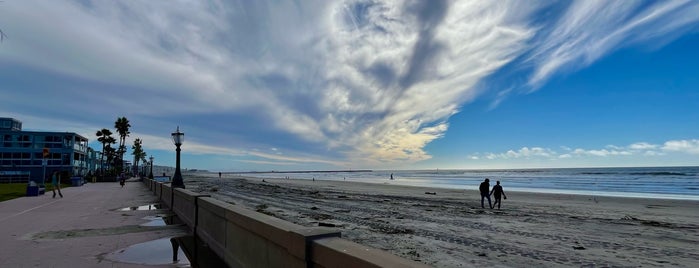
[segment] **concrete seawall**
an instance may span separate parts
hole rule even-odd
[[[174,189],[167,184],[144,178],[144,184],[158,197],[162,204],[169,208],[204,242],[231,267],[430,267],[423,264],[399,257],[382,250],[361,245],[342,238],[340,232],[333,229],[317,227],[305,227],[267,215],[250,210],[238,205],[229,204],[210,197],[183,189]]]

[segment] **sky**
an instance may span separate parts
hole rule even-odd
[[[95,131],[113,127],[117,117],[127,117],[131,125],[128,149],[135,138],[141,138],[147,155],[155,157],[155,165],[175,166],[175,149],[170,136],[177,127],[186,134],[182,150],[182,167],[220,171],[388,169],[461,169],[699,165],[699,1],[361,1],[245,1],[172,1],[8,0],[0,2],[0,29],[5,34],[0,45],[0,117],[13,117],[23,122],[24,130],[71,131],[89,138],[91,147],[101,150]]]

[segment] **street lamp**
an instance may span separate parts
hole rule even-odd
[[[185,188],[182,177],[180,169],[180,150],[181,152],[180,146],[182,145],[184,138],[184,133],[180,132],[178,125],[176,132],[172,133],[173,142],[176,147],[176,170],[171,185],[174,188]]]
[[[154,178],[153,175],[153,163],[154,157],[152,156],[150,156],[150,172],[148,177],[152,180]]]

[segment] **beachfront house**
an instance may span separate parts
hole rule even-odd
[[[22,130],[22,122],[16,119],[0,117],[0,182],[26,182],[30,179],[36,182],[46,181],[54,170],[67,172],[72,176],[79,176],[84,177],[94,165],[90,166],[94,161],[93,157],[97,155],[93,152],[88,153],[88,139],[76,133],[68,132],[26,131]]]

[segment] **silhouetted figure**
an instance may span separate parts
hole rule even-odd
[[[390,180],[394,180],[393,175],[393,173],[391,173],[390,176]]]
[[[218,174],[220,179],[222,177],[222,173],[220,172]]]
[[[53,187],[52,192],[53,190],[53,198],[57,197],[56,196],[56,190],[58,190],[58,192],[61,198],[63,198],[63,196],[60,189],[60,174],[58,171],[54,171],[52,175],[52,180],[51,182]]]
[[[502,202],[501,197],[504,197],[504,199],[507,199],[506,195],[504,193],[502,186],[500,185],[500,181],[497,181],[495,185],[490,193],[491,194],[493,195],[495,200],[493,204],[494,207],[497,204],[498,209],[500,209],[501,203]]]
[[[126,177],[124,173],[121,173],[120,176],[120,184],[122,188],[124,187],[125,183]]]
[[[484,181],[484,182],[481,183],[479,188],[481,196],[481,202],[482,208],[486,208],[484,206],[484,199],[487,198],[489,203],[489,207],[492,209],[493,207],[491,201],[489,191],[490,193],[489,184],[489,180],[487,177]]]

